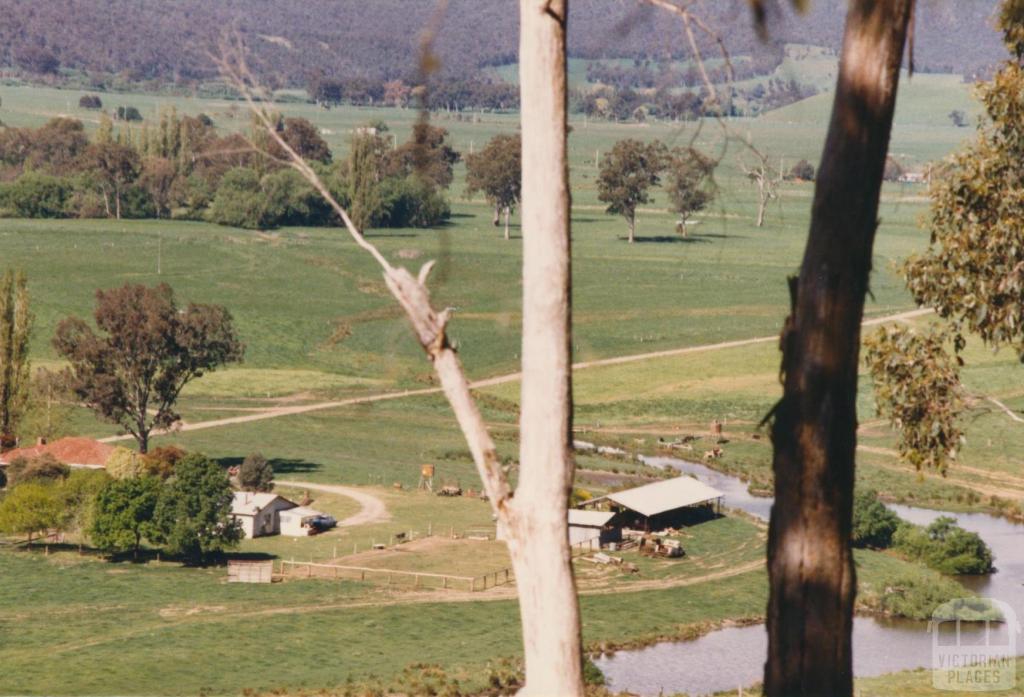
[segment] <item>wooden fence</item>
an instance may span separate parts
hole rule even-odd
[[[442,589],[480,591],[514,581],[513,571],[508,568],[473,577],[434,573],[405,571],[383,568],[378,568],[282,560],[280,570],[282,575],[288,577],[309,578],[346,579],[383,583],[389,586],[399,586],[428,589]]]

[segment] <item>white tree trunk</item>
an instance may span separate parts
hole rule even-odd
[[[520,66],[522,151],[523,313],[520,472],[509,521],[509,545],[518,587],[526,664],[526,683],[520,695],[569,696],[583,695],[579,609],[568,542],[567,507],[575,469],[571,449],[571,385],[569,192],[566,137],[567,131],[565,33],[568,0],[520,0]]]
[[[510,223],[511,207],[505,207],[504,212],[504,239],[509,241],[510,237]]]

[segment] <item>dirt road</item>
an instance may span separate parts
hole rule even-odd
[[[414,390],[398,391],[339,400],[270,408],[254,413],[199,422],[182,422],[175,427],[174,431],[192,431],[253,422],[274,418],[326,410],[340,407],[442,393],[441,387]],[[778,341],[778,335],[768,336],[614,357],[576,363],[572,369],[576,371],[592,368],[733,348]],[[925,308],[898,313],[865,321],[862,326],[873,326],[890,322],[906,320],[930,314],[933,310]],[[471,388],[478,389],[518,381],[522,374],[517,372],[471,382]],[[107,443],[131,440],[132,435],[122,435],[99,439]]]
[[[326,492],[340,495],[354,499],[361,505],[361,510],[357,513],[338,522],[338,527],[350,527],[360,525],[387,521],[391,519],[391,515],[382,501],[375,496],[355,487],[288,480],[278,480],[276,483],[282,486],[287,486]]]

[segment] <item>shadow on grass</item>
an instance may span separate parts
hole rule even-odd
[[[637,243],[663,243],[670,244],[674,243],[697,244],[707,244],[711,241],[707,239],[703,239],[703,236],[697,236],[693,235],[688,237],[663,235],[661,236],[636,236],[634,240]],[[629,239],[626,237],[619,237],[618,239],[624,241]]]
[[[320,470],[322,466],[319,464],[296,458],[273,458],[268,460],[274,470],[275,474],[304,473],[314,472]],[[240,456],[217,457],[217,461],[222,468],[240,467],[244,460],[244,457]]]

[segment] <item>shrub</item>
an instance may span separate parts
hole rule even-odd
[[[59,490],[62,505],[64,509],[67,529],[79,531],[87,531],[92,525],[95,500],[100,491],[112,480],[105,471],[94,469],[75,469],[64,481]]]
[[[27,172],[13,182],[0,189],[0,206],[13,217],[32,218],[60,218],[66,216],[67,204],[73,189],[66,179],[35,172]]]
[[[64,480],[70,475],[70,468],[48,453],[44,453],[30,458],[21,456],[16,458],[9,463],[7,470],[8,486],[12,488],[23,483],[31,481]]]
[[[83,95],[79,100],[79,107],[86,109],[102,109],[103,105],[99,96],[95,95]]]
[[[372,227],[432,227],[450,218],[450,206],[442,194],[428,182],[414,175],[401,178],[387,178],[379,185],[380,205],[373,218]]]
[[[261,453],[252,453],[245,458],[239,470],[238,478],[240,486],[243,490],[263,492],[270,492],[274,486],[274,475],[272,466]]]
[[[258,173],[253,169],[236,167],[226,172],[221,181],[206,214],[207,219],[218,224],[251,229],[262,229],[265,217],[265,198],[261,189]]]
[[[901,526],[894,536],[895,549],[913,559],[923,561],[930,567],[946,574],[984,574],[993,570],[993,555],[986,543],[975,533],[967,531],[957,525],[954,518],[943,516],[936,520],[926,528],[907,525]]]
[[[143,121],[143,117],[137,108],[133,106],[118,106],[115,112],[115,118],[118,120],[133,122]]]
[[[110,476],[118,480],[133,479],[142,476],[145,472],[141,456],[136,451],[123,447],[117,447],[108,457],[105,463],[105,469]]]
[[[922,620],[929,620],[937,607],[951,600],[962,598],[967,593],[961,584],[951,579],[928,576],[898,575],[884,580],[878,589],[865,595],[862,599],[864,603],[874,610],[893,616]]]
[[[33,534],[62,526],[63,508],[55,482],[30,481],[22,483],[6,494],[0,504],[0,531],[15,534],[27,534],[30,540]]]
[[[901,522],[900,518],[880,501],[875,491],[858,492],[854,498],[852,537],[853,547],[881,549],[889,548],[892,544],[892,538]]]
[[[165,480],[172,476],[176,465],[187,453],[182,449],[173,445],[152,448],[147,454],[141,456],[141,463],[145,474]]]
[[[815,169],[813,165],[805,159],[802,159],[792,167],[788,174],[787,178],[808,181],[813,181],[815,178]]]

